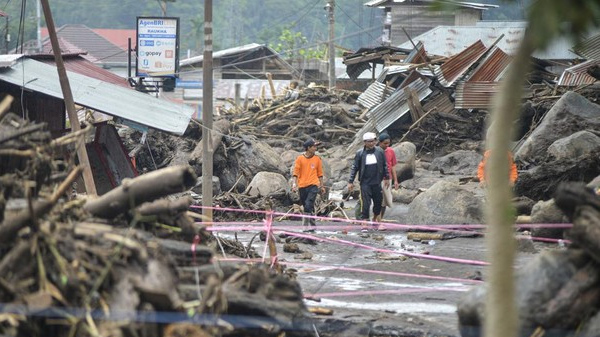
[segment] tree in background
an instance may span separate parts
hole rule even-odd
[[[326,55],[326,50],[325,46],[308,46],[308,39],[299,32],[295,32],[287,28],[284,28],[279,37],[279,42],[273,46],[271,46],[274,50],[281,54],[283,58],[290,60],[323,59]]]

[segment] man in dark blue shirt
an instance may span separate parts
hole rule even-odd
[[[372,200],[373,206],[373,221],[379,222],[381,214],[383,197],[381,185],[382,181],[386,187],[390,184],[390,179],[384,152],[381,148],[376,147],[376,133],[368,132],[363,135],[364,147],[358,151],[356,153],[350,175],[348,187],[348,191],[352,191],[354,186],[353,184],[357,173],[360,184],[360,196],[359,205],[361,213],[360,220],[369,220],[369,216]]]

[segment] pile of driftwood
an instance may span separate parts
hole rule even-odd
[[[259,257],[251,247],[245,247],[238,242],[215,237],[193,220],[199,216],[188,211],[192,199],[174,197],[177,193],[187,190],[196,183],[196,176],[189,168],[178,166],[152,172],[124,182],[121,186],[97,198],[86,198],[73,192],[73,185],[81,170],[71,155],[73,148],[92,127],[88,126],[78,133],[53,140],[43,124],[33,124],[6,110],[10,103],[4,100],[0,109],[0,336],[230,336],[251,335],[278,336],[288,331],[292,334],[310,329],[302,324],[309,322],[299,286],[288,273],[262,265],[221,264],[213,259],[214,250],[240,256]]]
[[[555,199],[557,206],[569,217],[574,227],[567,233],[571,243],[567,249],[545,252],[519,271],[516,283],[516,300],[520,321],[520,336],[574,336],[591,337],[600,335],[600,197],[595,191],[581,183],[563,183],[558,187]],[[483,286],[472,290],[458,306],[459,321],[462,337],[483,336],[481,326],[484,318],[483,305],[487,288]]]
[[[358,129],[363,126],[365,121],[359,117],[362,111],[353,108],[360,93],[342,90],[330,90],[321,86],[311,86],[294,91],[285,98],[276,99],[263,106],[253,105],[240,114],[232,115],[231,120],[236,127],[235,133],[247,135],[254,135],[263,141],[274,147],[285,147],[291,144],[297,149],[309,136],[324,142],[335,142],[336,144],[351,143]]]

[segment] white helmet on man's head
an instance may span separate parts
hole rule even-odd
[[[366,132],[363,136],[363,141],[368,141],[375,140],[377,137],[375,133],[371,132]]]

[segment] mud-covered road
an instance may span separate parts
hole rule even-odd
[[[275,221],[272,226],[280,241],[277,245],[279,261],[289,269],[297,269],[297,278],[305,295],[306,306],[333,309],[332,315],[316,315],[322,324],[315,326],[321,336],[459,336],[456,309],[456,303],[466,290],[485,279],[485,266],[477,264],[486,260],[485,238],[477,237],[419,242],[408,240],[406,231],[389,225],[386,231],[370,231],[364,234],[357,225],[349,223],[318,221],[316,233],[309,234],[322,241],[312,244],[295,241],[302,253],[287,253],[282,251],[286,240],[277,235],[282,230],[301,232],[301,221]],[[516,267],[521,268],[538,253],[518,252]],[[256,233],[250,232],[237,232],[237,239],[247,244]],[[397,218],[407,209],[399,204],[388,214],[390,218]],[[533,243],[538,252],[547,249],[557,249],[555,244]],[[262,256],[265,243],[254,241],[254,246]],[[447,262],[445,258],[469,261],[471,263]],[[233,237],[232,233],[220,233],[226,237]],[[301,259],[307,255],[312,255],[312,259]],[[401,253],[413,255],[409,258]]]

